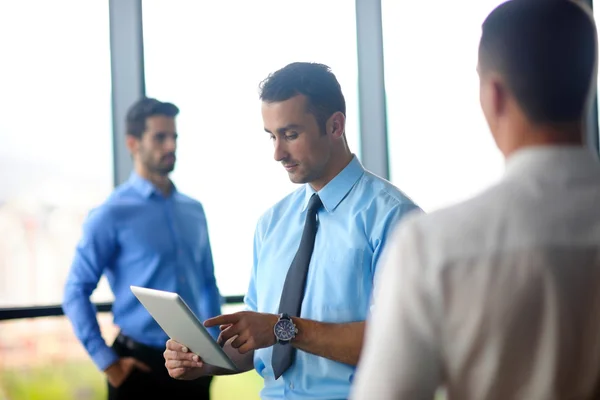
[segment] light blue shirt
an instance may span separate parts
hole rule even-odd
[[[116,353],[107,345],[100,332],[96,317],[96,310],[89,298],[96,287],[101,276],[105,273],[115,298],[112,310],[115,324],[121,328],[122,333],[144,344],[163,350],[168,337],[129,289],[133,285],[177,292],[201,320],[220,315],[221,311],[221,299],[214,275],[213,261],[204,211],[200,203],[180,193],[174,188],[171,196],[165,197],[148,181],[133,173],[128,181],[117,188],[105,203],[90,212],[83,228],[83,234],[76,248],[75,255],[65,288],[63,310],[72,323],[76,336],[80,340],[98,368],[103,370],[118,359]],[[216,338],[219,332],[218,327],[212,329],[211,334]]]
[[[378,260],[388,235],[397,221],[407,213],[418,208],[409,198],[389,182],[365,170],[355,156],[347,167],[318,193],[324,206],[318,213],[319,224],[313,254],[309,268],[301,317],[322,322],[343,323],[366,320],[370,304],[374,277]],[[245,297],[247,308],[254,311],[277,314],[285,277],[300,243],[308,202],[314,190],[306,183],[267,211],[258,221],[254,241],[254,262],[248,291]],[[344,399],[348,397],[355,367],[333,361],[297,350],[294,364],[276,381],[271,365],[272,347],[254,351],[254,367],[266,382],[260,396],[264,399]]]

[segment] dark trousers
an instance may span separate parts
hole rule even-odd
[[[212,377],[205,377],[192,381],[181,381],[170,377],[166,368],[163,355],[164,349],[158,349],[138,343],[120,334],[111,346],[120,357],[132,357],[150,366],[151,372],[145,372],[135,368],[122,384],[116,388],[108,383],[108,400],[134,400],[154,398],[169,399],[180,399],[191,398],[199,400],[210,400],[209,390]]]

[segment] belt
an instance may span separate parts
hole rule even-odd
[[[136,341],[133,339],[121,333],[119,333],[115,340],[119,344],[128,349],[134,351],[141,351],[155,353],[162,353],[161,349],[149,346]]]

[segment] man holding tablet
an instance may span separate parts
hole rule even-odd
[[[277,203],[260,218],[255,231],[253,268],[245,303],[248,310],[205,320],[206,327],[221,326],[220,341],[241,372],[255,369],[265,379],[261,398],[346,399],[348,395],[362,345],[365,319],[369,310],[375,270],[388,233],[405,214],[418,208],[411,200],[389,182],[365,170],[348,146],[345,136],[345,101],[337,79],[327,66],[313,63],[293,63],[271,74],[261,85],[262,114],[265,130],[273,142],[275,159],[288,171],[290,181],[303,185]],[[178,379],[194,379],[204,375],[231,373],[208,365],[182,345],[170,340],[164,354],[169,375]]]

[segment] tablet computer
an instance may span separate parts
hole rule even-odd
[[[187,347],[192,352],[198,355],[206,363],[233,371],[237,371],[235,364],[217,343],[181,297],[177,293],[135,286],[130,286],[133,293],[169,337]]]

